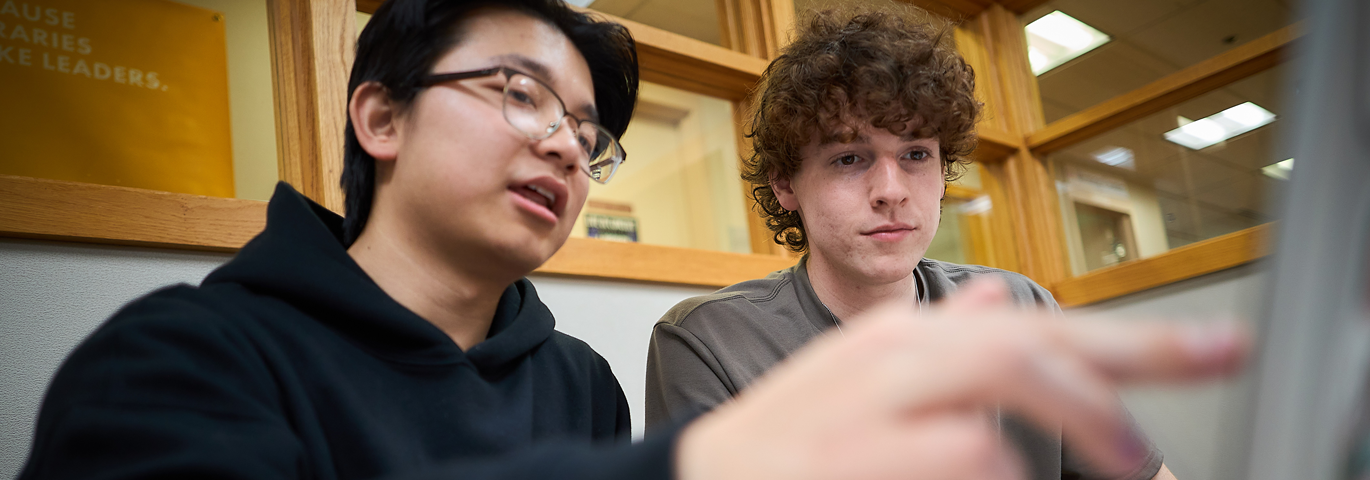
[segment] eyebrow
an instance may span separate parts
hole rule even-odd
[[[550,68],[538,61],[520,54],[506,54],[493,57],[493,59],[498,61],[512,63],[520,69],[536,77],[543,82],[549,85],[553,84],[553,76]],[[580,110],[585,113],[586,120],[596,123],[600,121],[598,112],[595,106],[591,103],[585,103],[580,106]]]
[[[926,138],[933,138],[931,137],[918,137],[913,133],[911,132],[900,137],[902,141],[910,142],[922,140]],[[865,143],[870,143],[870,139],[864,134],[858,134],[851,142],[847,142],[844,144]],[[837,137],[839,132],[835,131],[828,134],[829,137]],[[838,143],[842,143],[844,142],[831,141],[829,142],[824,142],[823,145]]]

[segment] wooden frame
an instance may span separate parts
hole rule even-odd
[[[355,45],[355,18],[356,4],[354,0],[335,0],[323,2],[306,0],[267,0],[275,101],[277,144],[280,179],[294,185],[300,192],[335,212],[343,212],[343,196],[339,183],[343,165],[344,128],[347,117],[347,86]]]
[[[781,47],[788,43],[795,20],[793,0],[715,0],[719,16],[721,45],[730,49],[763,59],[774,59]]]
[[[984,164],[989,178],[982,178],[994,208],[986,221],[985,229],[998,238],[993,244],[995,267],[1017,271],[1046,286],[1066,278],[1068,272],[1059,212],[1053,183],[1043,162],[1028,149],[1024,138],[1027,133],[1040,128],[1044,122],[1035,76],[1028,67],[1026,41],[1016,14],[997,4],[986,6],[976,17],[956,29],[955,38],[959,50],[977,73],[977,94],[985,104],[983,118],[979,126],[981,147],[975,157]]]
[[[1161,286],[1249,263],[1267,255],[1272,251],[1270,237],[1274,230],[1272,224],[1266,224],[1177,248],[1155,256],[1101,269],[1057,283],[1052,289],[1057,302],[1063,307],[1081,306]]]
[[[735,101],[744,100],[755,85],[769,63],[765,60],[636,22],[601,13],[595,14],[628,27],[637,42],[641,75],[643,80],[697,93]]]
[[[1027,135],[1025,142],[1035,155],[1042,156],[1065,148],[1273,67],[1285,60],[1294,43],[1301,35],[1301,25],[1295,23],[1144,86],[1052,123]],[[1267,224],[1171,250],[1161,254],[1053,282],[1050,287],[1063,307],[1086,305],[1249,263],[1269,253],[1268,239],[1270,228]]]
[[[613,242],[595,239],[571,238],[549,261],[535,271],[538,274],[700,286],[720,288],[739,282],[763,277],[774,271],[792,266],[797,259],[776,255],[744,254],[642,244]]]
[[[1022,14],[1046,2],[1046,0],[913,0],[901,0],[907,3],[914,5],[934,13],[953,20],[966,20],[976,17],[996,4],[1015,14]]]
[[[121,187],[0,175],[0,235],[11,237],[175,248],[225,252],[235,251],[263,229],[265,222],[266,202],[222,198]]]

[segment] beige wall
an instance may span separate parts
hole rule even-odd
[[[750,253],[741,180],[737,168],[738,158],[730,102],[659,85],[642,82],[637,112],[621,142],[628,154],[627,160],[609,185],[591,184],[589,199],[630,205],[638,224],[640,242],[649,244]],[[581,218],[572,235],[584,237],[586,232]]]
[[[1146,184],[1115,176],[1099,169],[1081,168],[1076,164],[1057,162],[1057,177],[1061,199],[1061,209],[1065,227],[1065,234],[1073,275],[1086,273],[1082,238],[1077,224],[1075,201],[1129,215],[1139,258],[1147,258],[1169,250],[1164,221],[1154,188]],[[1083,189],[1067,180],[1065,171],[1071,168],[1088,171],[1090,175],[1106,177],[1115,180],[1125,187],[1125,193],[1115,194],[1088,189]]]

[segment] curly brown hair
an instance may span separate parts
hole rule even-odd
[[[847,144],[856,138],[860,120],[899,136],[911,135],[917,138],[938,138],[947,182],[953,181],[964,173],[976,144],[975,126],[982,104],[974,98],[974,72],[952,45],[952,25],[916,8],[891,6],[872,11],[823,10],[808,15],[796,37],[767,68],[752,102],[756,107],[746,134],[752,141],[753,152],[743,160],[742,178],[755,186],[752,191],[758,210],[774,234],[774,241],[797,253],[807,252],[808,244],[799,212],[784,210],[770,185],[772,178],[791,178],[801,165],[800,150],[817,134],[821,143],[837,141]]]

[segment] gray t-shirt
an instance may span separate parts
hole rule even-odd
[[[655,325],[649,349],[646,380],[646,418],[648,435],[679,420],[695,417],[732,398],[784,358],[835,326],[838,321],[816,296],[808,278],[805,256],[796,266],[775,272],[761,279],[742,282],[707,295],[690,298],[676,305]],[[1013,302],[1020,305],[1037,305],[1056,312],[1061,310],[1048,291],[1020,274],[982,266],[962,265],[927,259],[920,261],[914,273],[921,303],[935,302],[956,289],[959,285],[979,275],[998,274],[1007,282]],[[1009,415],[997,419],[1002,432],[1021,449],[1036,479],[1104,478],[1090,474],[1087,468],[1061,449],[1059,430],[1046,433]],[[1123,479],[1151,479],[1162,465],[1161,453],[1152,446],[1145,467]]]

